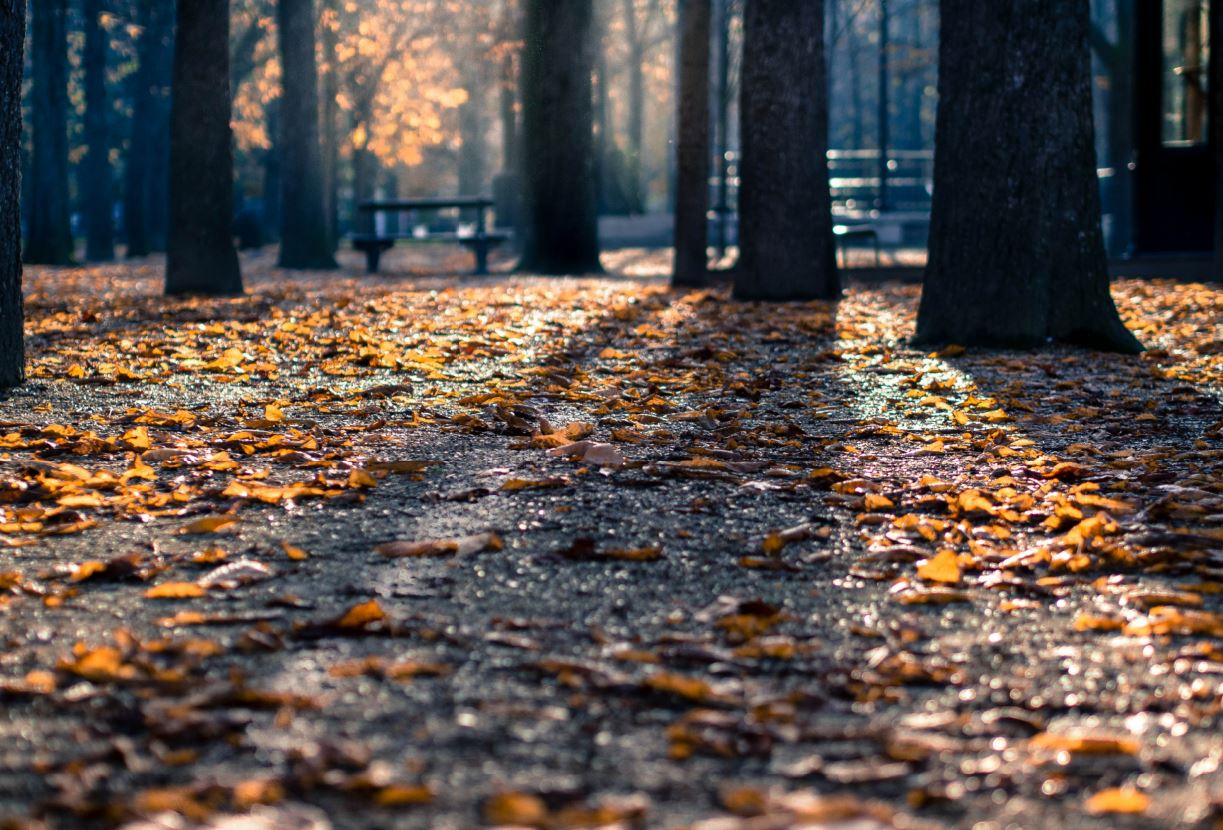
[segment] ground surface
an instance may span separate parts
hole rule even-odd
[[[0,806],[14,826],[179,828],[200,826],[287,827],[535,827],[870,828],[1209,827],[1220,818],[1223,684],[1223,291],[1135,281],[1114,287],[1123,314],[1152,350],[1134,359],[1057,348],[1043,353],[917,352],[906,346],[917,298],[912,286],[852,287],[841,305],[732,305],[720,290],[668,293],[659,255],[625,250],[608,262],[618,275],[584,281],[284,274],[247,259],[248,297],[204,302],[158,298],[158,264],[28,275],[31,383],[0,399]]]

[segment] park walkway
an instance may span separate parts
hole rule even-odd
[[[246,298],[202,301],[161,299],[158,263],[73,272],[34,269],[27,277],[30,383],[0,399],[0,808],[20,826],[216,827],[245,814],[251,827],[785,827],[1196,827],[1220,814],[1223,682],[1223,292],[1202,286],[1124,281],[1114,290],[1124,317],[1151,349],[1137,358],[1059,349],[1040,354],[910,350],[916,287],[852,287],[841,304],[730,304],[721,289],[669,292],[660,254],[619,251],[608,277],[583,280],[355,275],[287,275],[248,259]]]

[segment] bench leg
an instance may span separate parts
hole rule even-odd
[[[488,274],[488,245],[478,242],[473,245],[474,252],[476,257],[476,264],[475,275],[482,276]]]
[[[382,248],[377,246],[367,247],[365,251],[367,263],[367,274],[376,274],[379,270]]]

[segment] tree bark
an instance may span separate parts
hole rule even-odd
[[[973,0],[943,0],[940,6],[941,32],[935,173],[928,263],[917,329],[917,342],[1035,348],[1055,340],[1132,353],[1142,348],[1121,321],[1111,297],[1100,223],[1100,198],[1096,180],[1086,0],[997,0],[986,5]]]
[[[315,44],[315,16],[313,0],[278,0],[278,27],[283,89],[280,116],[282,164],[281,188],[281,242],[279,264],[281,268],[309,270],[337,268],[329,240],[324,199],[322,156],[319,137],[319,120],[318,79]]]
[[[645,81],[644,74],[645,49],[641,41],[642,35],[638,30],[634,0],[623,0],[623,8],[627,38],[629,42],[628,73],[628,105],[626,153],[629,173],[631,212],[636,213],[644,212],[644,197],[642,156],[644,140]]]
[[[126,242],[125,256],[130,258],[147,256],[151,251],[148,228],[150,122],[153,109],[153,74],[151,70],[149,32],[153,0],[139,0],[136,11],[137,21],[143,32],[137,46],[137,69],[130,77],[129,93],[132,103],[132,116],[129,122],[128,150],[124,162],[124,230]]]
[[[165,289],[167,294],[231,295],[243,292],[242,280],[232,234],[233,179],[229,61],[229,0],[193,0],[180,4],[175,43],[171,129],[170,192],[170,227]]]
[[[518,269],[535,273],[556,274],[601,272],[593,170],[592,0],[528,0],[523,71],[523,157],[527,220],[524,253]]]
[[[709,171],[711,154],[710,123],[710,78],[711,0],[680,0],[680,69],[678,115],[678,155],[677,200],[675,214],[675,262],[672,282],[676,285],[703,285],[707,280],[708,242]]]
[[[145,32],[150,41],[152,111],[148,124],[149,140],[147,215],[150,246],[153,251],[166,251],[168,246],[170,215],[170,164],[171,118],[173,86],[175,30],[175,0],[152,0],[153,12],[150,28]]]
[[[1210,7],[1210,42],[1212,46],[1209,87],[1211,96],[1209,120],[1215,165],[1215,207],[1213,280],[1223,282],[1223,50],[1223,3],[1213,2]]]
[[[321,41],[324,64],[322,75],[322,115],[321,140],[322,152],[324,213],[327,225],[329,251],[334,255],[339,246],[339,217],[338,202],[339,156],[338,119],[339,74],[337,64],[339,5],[338,0],[323,0],[323,14]]]
[[[827,86],[824,62],[823,0],[750,0],[745,9],[741,104],[740,260],[735,279],[735,296],[745,300],[797,300],[838,297],[840,292],[833,242],[827,161]]]
[[[108,262],[114,260],[114,223],[113,214],[114,176],[110,159],[109,110],[106,73],[107,69],[108,36],[101,26],[100,18],[105,10],[102,0],[82,0],[84,39],[83,61],[86,109],[84,118],[85,140],[88,148],[82,164],[82,194],[86,231],[86,260],[92,262]]]
[[[479,58],[473,57],[468,59],[472,66],[464,82],[469,94],[468,100],[460,107],[458,115],[461,141],[458,163],[458,193],[465,195],[479,195],[484,192],[486,179],[485,166],[485,121],[486,101],[484,97],[487,84],[487,79],[476,65]]]
[[[67,117],[68,109],[68,70],[66,20],[66,0],[38,0],[32,4],[32,68],[33,84],[31,96],[32,122],[32,202],[30,206],[25,261],[32,264],[69,265],[74,261],[74,242],[70,228]]]
[[[0,0],[0,389],[20,384],[24,378],[24,361],[20,207],[21,185],[21,138],[22,112],[21,99],[25,33],[25,0]]]

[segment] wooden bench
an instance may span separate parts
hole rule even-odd
[[[416,243],[448,243],[461,245],[474,252],[476,259],[475,275],[488,275],[488,253],[509,239],[509,233],[487,231],[486,214],[494,202],[490,197],[455,197],[451,198],[429,198],[401,200],[372,201],[361,203],[359,209],[376,217],[380,213],[435,212],[446,210],[473,210],[477,215],[474,232],[432,232],[419,235],[415,232],[401,233],[356,233],[351,238],[353,248],[365,253],[368,273],[374,274],[379,270],[381,255],[400,241]]]
[[[837,247],[846,267],[848,262],[845,244],[852,240],[868,240],[873,246],[875,268],[880,266],[880,248],[878,232],[874,226],[867,224],[834,224],[833,232]]]

